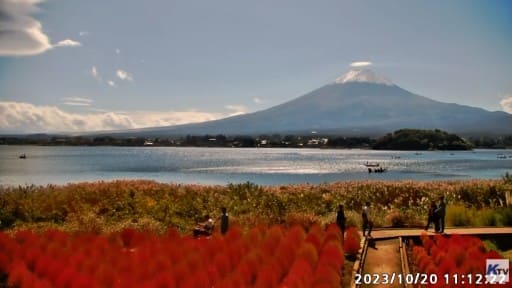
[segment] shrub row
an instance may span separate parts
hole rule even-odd
[[[58,230],[49,229],[39,234],[29,230],[18,231],[11,235],[0,232],[0,274],[7,278],[5,285],[17,287],[193,287],[339,287],[342,280],[342,269],[344,261],[341,234],[337,226],[330,226],[325,230],[314,224],[307,234],[302,227],[297,226],[287,229],[281,226],[273,226],[269,228],[257,227],[243,234],[240,228],[233,228],[224,236],[215,235],[207,238],[193,238],[189,236],[182,236],[173,228],[163,235],[129,229],[125,229],[119,232],[99,235],[90,233],[72,234]]]

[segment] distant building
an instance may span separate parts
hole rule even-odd
[[[307,145],[313,146],[318,145],[325,145],[327,144],[329,139],[327,138],[313,138],[309,140],[308,139]]]

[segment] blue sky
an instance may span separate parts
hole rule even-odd
[[[370,61],[372,69],[409,91],[434,99],[512,113],[512,1],[439,1],[345,1],[267,0],[253,1],[225,0],[211,1],[51,0],[40,2],[33,0],[0,0],[0,133],[102,130],[167,125],[209,120],[264,109],[290,100],[330,82],[350,69],[349,64],[355,61]]]

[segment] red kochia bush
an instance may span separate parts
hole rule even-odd
[[[358,232],[354,227],[351,227],[347,229],[344,242],[344,251],[349,255],[356,255],[360,249],[360,245],[361,237]]]
[[[314,287],[320,287],[318,286],[327,287],[339,287],[341,282],[341,271],[337,271],[332,268],[328,266],[323,266],[319,265],[316,270],[313,277],[313,283]]]
[[[120,234],[123,244],[126,247],[131,247],[132,245],[132,243],[135,239],[137,232],[135,229],[131,228],[125,228],[127,229],[123,229]]]
[[[279,266],[273,263],[268,263],[267,265],[261,268],[257,275],[255,286],[256,287],[266,288],[267,287],[276,287],[279,282],[281,276],[281,272]]]
[[[308,234],[305,240],[305,242],[307,242],[313,245],[318,252],[321,248],[322,244],[322,240],[318,235],[314,234]]]
[[[322,249],[320,257],[317,265],[329,266],[340,271],[343,266],[344,260],[343,250],[340,247],[339,245],[333,244],[328,244]]]
[[[462,274],[485,274],[485,259],[499,259],[503,258],[500,254],[494,251],[486,251],[485,246],[481,240],[472,236],[459,235],[445,236],[437,234],[432,239],[425,234],[420,237],[425,248],[418,246],[413,247],[412,256],[413,262],[420,271],[424,273],[443,275],[448,273],[461,275]]]
[[[315,247],[310,243],[304,243],[300,249],[298,251],[297,259],[302,259],[306,261],[310,266],[311,267],[316,267],[316,266],[318,259],[318,253]]]
[[[310,287],[312,279],[313,273],[312,267],[306,260],[302,259],[297,259],[293,264],[291,268],[289,273],[283,281],[282,283],[282,287]]]
[[[44,288],[49,287],[167,287],[314,287],[340,287],[343,263],[343,253],[339,231],[331,227],[326,231],[317,225],[313,225],[308,234],[299,226],[286,229],[280,226],[274,226],[270,228],[257,227],[246,233],[239,229],[232,229],[225,236],[215,235],[211,237],[197,239],[187,236],[183,237],[174,230],[169,230],[165,235],[161,235],[129,229],[106,235],[84,234],[70,234],[56,230],[50,230],[40,233],[29,231],[20,231],[11,236],[0,232],[0,274],[7,274],[7,285],[23,288],[28,287]],[[354,240],[359,235],[354,234]]]
[[[358,231],[355,227],[350,227],[346,230],[345,237],[345,241],[348,238],[353,238],[359,242],[360,242],[362,238]]]
[[[221,277],[225,277],[232,269],[232,267],[230,261],[227,256],[223,253],[218,253],[213,260],[213,263]]]

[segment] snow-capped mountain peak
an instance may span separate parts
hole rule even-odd
[[[382,76],[377,74],[371,70],[362,68],[354,68],[349,71],[336,79],[335,83],[339,84],[351,82],[365,82],[379,84],[384,84],[390,86],[394,85],[390,80]]]

